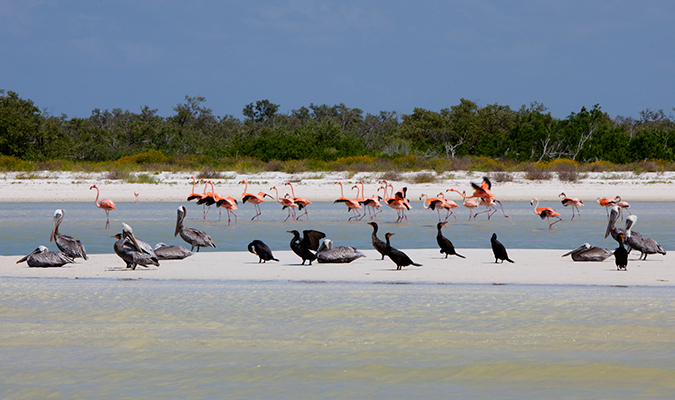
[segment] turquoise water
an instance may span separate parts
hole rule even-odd
[[[90,203],[65,202],[61,203],[0,203],[0,255],[27,254],[41,244],[56,250],[56,245],[48,243],[54,210],[60,208],[65,210],[65,218],[59,230],[82,240],[89,254],[111,253],[114,240],[110,236],[121,231],[122,221],[131,225],[138,237],[154,245],[159,242],[185,245],[180,238],[173,236],[178,205],[185,204],[189,212],[184,225],[203,230],[210,234],[217,246],[217,251],[245,251],[248,243],[254,239],[261,239],[274,250],[288,250],[291,237],[287,230],[317,229],[324,232],[338,245],[348,245],[360,248],[370,248],[371,227],[366,224],[367,218],[361,221],[346,221],[351,215],[344,205],[327,202],[318,202],[309,206],[309,220],[283,222],[287,214],[277,203],[267,202],[261,205],[263,214],[258,221],[251,221],[253,206],[240,204],[238,223],[227,226],[227,218],[218,222],[218,209],[211,209],[206,220],[202,219],[202,207],[192,203],[120,203],[111,213],[111,229],[105,230],[105,213]],[[504,218],[499,211],[488,221],[484,215],[468,222],[468,211],[462,207],[456,209],[457,222],[451,217],[443,232],[459,248],[489,248],[491,233],[496,232],[507,248],[573,249],[585,242],[614,249],[617,244],[610,238],[604,239],[607,218],[605,209],[592,202],[582,209],[582,218],[571,221],[571,209],[562,207],[558,201],[540,205],[554,207],[566,218],[549,230],[546,221],[533,214],[530,202],[503,202],[509,218]],[[400,248],[436,248],[436,225],[438,218],[436,211],[422,209],[420,202],[414,202],[407,223],[396,223],[396,213],[387,208],[377,217],[381,239],[386,232],[394,232],[393,245]],[[675,214],[669,204],[658,202],[635,202],[630,209],[639,216],[635,230],[658,241],[667,250],[675,249]]]
[[[199,282],[30,279],[3,279],[0,284],[0,398],[133,398],[137,399],[268,398],[507,398],[672,398],[675,394],[675,290],[662,288],[634,288],[545,286],[397,285],[222,282]]]

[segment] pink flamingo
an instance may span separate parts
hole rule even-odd
[[[608,209],[614,205],[616,204],[616,200],[609,197],[601,197],[603,198],[598,197],[596,200],[597,203],[602,206],[606,208],[607,215],[609,218],[609,213]]]
[[[134,193],[134,197],[135,197],[134,203],[137,203],[138,201],[139,191],[135,191]]]
[[[402,200],[391,197],[387,197],[387,187],[391,187],[391,185],[387,185],[385,181],[385,185],[380,187],[378,190],[383,190],[383,194],[385,203],[391,208],[396,209],[398,217],[396,222],[400,222],[405,218],[407,222],[407,217],[405,214],[405,210],[410,210],[409,204]]]
[[[202,196],[202,194],[195,193],[195,189],[196,181],[194,176],[192,176],[189,178],[193,180],[192,185],[192,193],[187,197],[187,201],[197,200],[201,198]]]
[[[427,209],[436,210],[438,214],[439,222],[441,222],[440,210],[445,208],[445,203],[444,199],[436,198],[429,198],[427,194],[422,193],[419,198],[422,202],[423,208]],[[447,220],[447,216],[449,216],[449,212],[446,216],[446,222]]]
[[[357,184],[361,184],[361,194],[362,198],[359,202],[364,206],[369,207],[366,209],[370,214],[370,219],[376,218],[376,215],[382,212],[380,200],[383,200],[379,195],[374,194],[370,197],[365,197],[365,193],[364,184],[362,181],[358,181]]]
[[[334,184],[339,184],[341,188],[341,196],[333,202],[335,203],[344,203],[348,208],[348,212],[352,210],[357,214],[349,218],[348,221],[354,219],[361,219],[362,217],[358,210],[362,208],[358,201],[352,199],[344,198],[343,187],[343,183],[339,181]]]
[[[580,220],[580,212],[578,208],[580,206],[584,206],[583,202],[578,198],[573,198],[567,197],[565,193],[564,192],[559,195],[560,198],[562,195],[563,199],[562,198],[561,202],[563,206],[567,207],[571,205],[573,210],[573,214],[571,220],[573,220],[574,219],[575,211],[576,210],[578,214]]]
[[[624,210],[628,211],[631,216],[632,214],[629,209],[630,205],[627,201],[622,201],[621,197],[617,195],[615,198],[616,204],[619,208],[619,215],[622,216],[622,210]]]
[[[296,218],[300,218],[303,214],[307,217],[308,220],[307,208],[306,207],[311,204],[312,204],[312,202],[304,198],[300,197],[296,197],[293,186],[290,182],[286,182],[285,185],[289,185],[291,189],[292,195],[292,199],[298,206],[298,210],[303,210],[304,208],[304,213],[302,214],[298,217]]]
[[[533,210],[534,214],[540,216],[541,219],[547,218],[549,225],[549,229],[551,229],[553,224],[562,221],[562,218],[559,218],[560,214],[550,207],[538,208],[539,201],[536,197],[531,200],[531,205],[535,205]],[[550,217],[555,217],[559,219],[551,224],[550,222]],[[536,202],[536,205],[533,204]]]
[[[286,222],[289,218],[293,217],[293,220],[297,220],[295,208],[299,207],[290,197],[288,193],[282,198],[280,198],[277,187],[273,186],[270,190],[275,190],[276,194],[276,201],[282,205],[282,209],[288,209],[288,215],[284,222]]]
[[[247,193],[247,184],[246,180],[242,180],[238,184],[244,183],[245,185],[244,193],[242,195],[242,199],[243,203],[249,202],[254,204],[254,207],[256,211],[256,215],[250,219],[252,220],[257,218],[262,214],[260,209],[259,204],[265,201],[265,196],[272,198],[274,198],[270,195],[260,191],[257,195],[249,193]]]
[[[445,199],[444,194],[445,193],[441,192],[437,195],[437,197],[444,202],[443,203],[442,207],[447,210],[445,220],[446,222],[448,218],[451,213],[457,222],[457,218],[453,211],[453,209],[459,207],[457,203],[452,200]]]
[[[106,221],[106,228],[107,230],[110,226],[109,214],[110,210],[117,209],[113,201],[109,199],[102,199],[99,204],[98,198],[100,194],[99,189],[95,183],[90,189],[97,189],[97,195],[95,201],[95,206],[102,209],[105,211],[107,220]]]
[[[466,196],[466,191],[460,192],[453,188],[449,188],[451,189],[446,190],[446,192],[451,191],[457,192],[463,199],[462,205],[470,210],[470,213],[469,220],[476,217],[473,214],[473,209],[477,208],[480,204],[480,200],[476,198],[473,198],[473,196]]]

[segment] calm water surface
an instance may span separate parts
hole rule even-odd
[[[191,398],[509,398],[673,398],[675,394],[675,289],[637,288],[529,286],[397,285],[222,282],[160,282],[134,281],[3,279],[0,284],[0,398],[24,399],[43,398]]]
[[[33,203],[0,203],[0,255],[26,254],[42,244],[56,251],[56,245],[48,243],[54,209],[65,209],[65,218],[59,230],[82,240],[89,254],[111,253],[114,240],[110,236],[121,231],[122,221],[131,225],[137,236],[150,243],[185,244],[180,238],[173,237],[177,208],[182,204],[186,205],[188,212],[185,225],[203,230],[212,236],[218,251],[243,251],[252,239],[263,239],[273,250],[287,249],[291,236],[286,230],[318,229],[322,231],[338,245],[349,245],[359,248],[370,248],[370,235],[372,228],[366,224],[367,219],[349,222],[345,205],[318,202],[309,206],[309,220],[283,222],[287,215],[276,202],[262,203],[263,213],[259,221],[251,221],[253,206],[240,204],[238,223],[227,226],[227,218],[218,222],[218,210],[213,208],[205,221],[202,217],[202,208],[194,203],[119,203],[116,210],[111,211],[111,229],[105,230],[105,213],[89,202]],[[572,209],[562,207],[559,202],[544,203],[540,206],[554,206],[565,218],[550,231],[546,222],[534,215],[528,202],[505,202],[504,207],[510,218],[504,218],[499,211],[488,221],[484,215],[468,222],[468,211],[462,207],[456,209],[458,223],[451,217],[443,232],[451,239],[457,248],[487,248],[492,232],[497,232],[501,241],[509,248],[536,248],[573,249],[585,242],[610,248],[616,247],[616,243],[604,237],[607,218],[605,209],[592,202],[583,208],[581,220],[570,221]],[[435,211],[423,209],[419,202],[414,202],[407,223],[395,223],[396,213],[388,208],[377,217],[381,237],[387,232],[394,232],[393,245],[400,248],[434,248],[438,217]],[[631,210],[640,217],[634,229],[655,239],[667,250],[675,249],[675,215],[672,204],[659,202],[633,202]]]

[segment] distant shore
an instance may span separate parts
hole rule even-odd
[[[115,202],[134,202],[134,192],[139,192],[138,201],[163,202],[183,202],[192,191],[190,176],[198,174],[165,172],[156,174],[146,173],[158,183],[127,183],[123,181],[106,179],[106,173],[45,172],[32,174],[7,172],[0,175],[0,202],[80,202],[94,201],[96,194],[88,189],[95,183],[101,190],[101,198],[109,198]],[[675,172],[649,173],[635,174],[631,172],[603,172],[599,173],[585,173],[582,178],[574,182],[561,181],[556,178],[548,180],[526,180],[523,173],[511,173],[512,181],[502,182],[492,178],[492,192],[501,201],[529,201],[533,196],[542,201],[559,200],[559,193],[564,192],[570,197],[578,197],[586,203],[594,202],[597,197],[614,197],[618,195],[627,201],[675,201]],[[237,183],[244,179],[249,183],[247,192],[256,193],[261,191],[273,194],[269,189],[276,185],[281,195],[291,191],[285,183],[291,181],[294,186],[296,195],[314,201],[332,201],[340,196],[340,187],[334,183],[341,180],[345,185],[345,197],[356,197],[356,191],[350,188],[358,181],[364,181],[366,196],[383,193],[377,191],[382,173],[368,172],[353,174],[345,172],[307,173],[288,174],[277,172],[268,172],[253,174],[239,174],[232,172],[222,172],[223,178],[212,178],[217,193],[237,198],[244,192],[244,185]],[[401,173],[398,181],[390,181],[396,189],[408,187],[408,198],[416,200],[424,193],[432,197],[451,188],[472,193],[470,182],[479,182],[486,173],[457,171],[442,174],[431,182],[415,183],[424,172]],[[456,193],[447,193],[446,198],[461,202],[461,197]],[[202,193],[205,185],[199,183],[195,188],[195,192]],[[427,176],[436,174],[426,172]]]

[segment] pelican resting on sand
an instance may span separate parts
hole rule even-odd
[[[349,263],[361,257],[366,257],[363,253],[359,252],[356,248],[348,246],[343,246],[333,247],[333,242],[329,239],[325,239],[319,248],[316,254],[317,260],[320,263]]]
[[[645,237],[638,233],[632,231],[632,227],[637,221],[637,215],[631,215],[626,218],[625,233],[625,244],[627,244],[629,248],[628,253],[632,248],[641,252],[640,260],[646,260],[647,255],[659,253],[665,255],[666,251],[653,239]]]
[[[591,246],[589,243],[584,243],[584,244],[573,250],[561,256],[564,257],[570,255],[573,261],[584,262],[599,262],[603,261],[612,256],[613,252],[607,249],[598,247]]]
[[[74,260],[61,252],[49,252],[47,247],[41,245],[30,253],[16,262],[17,264],[26,261],[29,267],[36,268],[60,267],[68,263],[74,263]]]
[[[86,261],[88,259],[85,248],[81,241],[69,235],[61,234],[58,229],[64,217],[64,210],[58,209],[54,211],[52,232],[50,238],[50,242],[54,241],[63,254],[71,258],[82,258]]]
[[[124,222],[122,232],[112,236],[118,239],[114,245],[114,252],[127,263],[126,267],[135,270],[138,265],[148,266],[151,265],[159,266],[159,261],[152,248],[146,243],[141,241],[136,238],[131,227]]]
[[[194,254],[193,252],[180,245],[167,245],[163,243],[159,243],[155,246],[154,251],[158,260],[181,260],[190,256]]]
[[[190,251],[194,251],[194,248],[197,247],[197,252],[199,252],[200,247],[204,247],[209,246],[216,249],[216,246],[213,242],[210,236],[203,231],[193,228],[184,227],[183,224],[187,211],[185,206],[180,206],[177,210],[177,219],[174,237],[180,234],[182,239],[192,246]]]
[[[273,260],[278,262],[279,260],[274,257],[271,250],[265,243],[258,239],[252,241],[252,242],[248,244],[248,251],[258,256],[259,258],[259,263],[264,263],[267,261]]]

